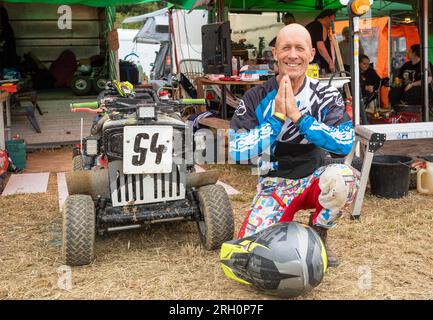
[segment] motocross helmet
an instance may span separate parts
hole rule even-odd
[[[227,241],[222,246],[220,256],[222,268],[226,276],[241,283],[251,285],[266,293],[283,297],[295,297],[306,293],[321,283],[327,268],[327,257],[326,250],[319,236],[311,227],[295,222],[284,222],[275,224],[256,234],[242,239]]]

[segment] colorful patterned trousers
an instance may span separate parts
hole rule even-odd
[[[330,165],[318,168],[314,173],[307,177],[299,179],[288,179],[273,177],[260,178],[257,187],[257,192],[252,203],[251,209],[247,214],[238,234],[238,238],[246,237],[254,234],[266,228],[275,223],[280,222],[292,221],[296,212],[300,210],[311,209],[315,209],[312,219],[314,225],[329,229],[335,226],[337,220],[342,214],[342,209],[353,202],[359,185],[359,172],[355,169],[349,166],[342,164],[330,164]]]

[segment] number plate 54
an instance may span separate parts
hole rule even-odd
[[[123,170],[125,174],[140,174],[163,173],[170,173],[172,169],[173,132],[173,128],[169,126],[126,126],[124,129],[123,142],[124,150]]]

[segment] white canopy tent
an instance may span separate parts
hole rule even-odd
[[[169,17],[167,7],[147,14],[134,17],[127,18],[121,23],[131,23],[144,22],[143,26],[138,32],[134,38],[134,42],[140,43],[157,44],[170,41]]]

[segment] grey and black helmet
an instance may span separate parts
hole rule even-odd
[[[284,222],[275,224],[256,234],[242,239],[225,242],[222,246],[220,257],[223,270],[228,277],[244,284],[249,284],[266,293],[283,297],[295,297],[306,293],[321,283],[327,268],[327,257],[325,248],[318,234],[311,227],[295,222]]]

